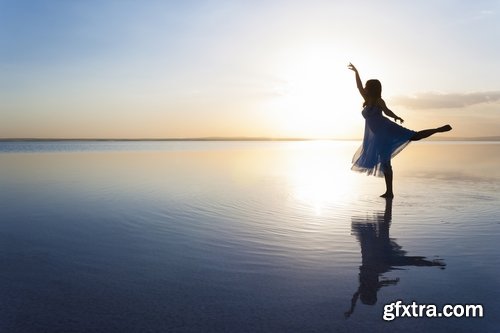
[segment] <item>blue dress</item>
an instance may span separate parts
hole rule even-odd
[[[371,106],[367,106],[363,109],[362,114],[365,119],[365,126],[363,142],[361,146],[354,155],[352,161],[353,165],[351,169],[355,171],[361,172],[380,177],[384,175],[384,168],[390,165],[390,160],[408,145],[412,136],[416,134],[416,132],[399,125],[383,116],[381,108],[376,105]]]

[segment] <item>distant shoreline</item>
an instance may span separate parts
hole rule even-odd
[[[97,142],[101,141],[105,142],[122,141],[128,142],[133,141],[202,141],[301,141],[324,140],[322,139],[294,138],[243,138],[232,137],[228,138],[220,137],[209,137],[205,138],[204,137],[200,138],[8,138],[0,139],[0,142],[10,142],[17,141],[34,142],[39,141],[43,142],[52,141],[92,141]],[[335,140],[333,139],[323,139],[326,140]]]
[[[256,137],[202,137],[198,138],[0,138],[0,142],[78,142],[142,142],[159,142],[163,141],[168,142],[197,141],[256,141],[254,142],[263,141],[361,141],[362,138],[339,139],[333,138],[278,138]],[[488,137],[459,137],[431,138],[426,141],[490,141],[500,141],[500,136],[492,136]]]

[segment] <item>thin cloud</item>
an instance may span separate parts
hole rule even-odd
[[[477,104],[488,103],[492,103],[500,101],[500,91],[490,91],[488,92],[460,93],[444,93],[432,92],[420,93],[410,96],[396,96],[391,99],[391,103],[406,107],[412,109],[436,109],[459,108],[463,108]]]
[[[481,10],[473,19],[479,20],[489,18],[495,15],[495,12],[492,10]]]

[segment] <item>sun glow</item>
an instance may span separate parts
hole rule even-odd
[[[277,120],[281,130],[289,135],[316,138],[351,138],[357,134],[357,125],[359,121],[359,115],[356,111],[359,106],[359,101],[352,76],[338,54],[330,47],[309,46],[299,50],[289,51],[296,56],[289,56],[287,62],[279,65],[282,79],[274,88],[275,97],[272,107],[280,112]]]

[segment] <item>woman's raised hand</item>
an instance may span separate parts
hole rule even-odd
[[[355,66],[351,63],[349,63],[348,68],[349,69],[355,71],[353,72],[357,72],[357,70]]]

